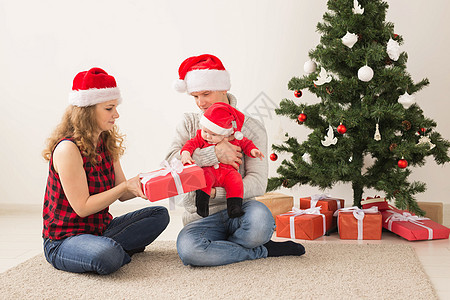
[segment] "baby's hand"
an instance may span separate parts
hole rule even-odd
[[[252,148],[251,153],[253,157],[258,157],[262,160],[264,157],[264,156],[260,150],[258,149],[253,149]]]
[[[190,151],[183,151],[181,155],[181,161],[183,165],[187,163],[190,164],[196,163],[195,162],[192,158],[189,152]]]

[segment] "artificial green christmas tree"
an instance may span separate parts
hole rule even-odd
[[[298,130],[312,129],[307,140],[300,142],[294,137],[286,133],[287,140],[280,145],[271,146],[276,153],[283,152],[291,154],[290,158],[282,161],[277,171],[278,177],[269,178],[267,191],[275,190],[281,186],[289,188],[297,184],[307,184],[325,189],[330,188],[338,182],[351,183],[353,190],[353,204],[359,206],[365,187],[385,192],[386,199],[395,199],[395,206],[423,215],[423,211],[418,207],[414,195],[425,190],[425,184],[421,182],[407,182],[411,171],[408,167],[424,165],[426,156],[433,155],[436,162],[441,165],[450,160],[447,154],[450,143],[434,130],[436,122],[424,116],[412,95],[430,83],[426,78],[415,84],[406,70],[407,54],[401,51],[402,37],[394,32],[394,24],[385,21],[388,3],[378,0],[328,0],[328,12],[323,15],[323,22],[318,23],[317,29],[321,34],[320,44],[309,53],[310,60],[305,63],[304,70],[308,75],[291,79],[288,85],[298,99],[294,100],[283,99],[275,113],[291,118],[299,124]],[[301,101],[302,91],[307,89],[321,99],[319,103],[310,105]],[[374,163],[370,166],[364,166],[364,156],[372,156]],[[275,159],[275,154],[270,159]]]

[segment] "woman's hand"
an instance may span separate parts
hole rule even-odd
[[[141,184],[139,175],[136,176],[126,181],[127,192],[137,197],[140,197],[144,199],[148,199],[147,198],[142,189],[142,184]]]

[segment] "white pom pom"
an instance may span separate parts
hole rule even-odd
[[[362,81],[366,82],[370,81],[373,77],[374,74],[373,69],[366,65],[362,67],[358,70],[358,78]]]
[[[173,88],[178,92],[182,93],[187,91],[187,89],[186,82],[184,80],[178,79],[173,82]]]
[[[316,71],[317,65],[314,61],[310,60],[309,60],[305,62],[304,67],[304,71],[308,74],[310,74]]]
[[[244,136],[242,133],[243,132],[237,131],[234,133],[234,137],[238,140],[242,140]]]

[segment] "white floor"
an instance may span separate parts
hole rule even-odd
[[[41,232],[42,228],[41,205],[22,205],[0,204],[0,273],[5,271],[38,254],[42,253],[42,243]],[[382,240],[376,241],[360,241],[340,240],[337,234],[321,237],[314,242],[329,243],[405,243],[413,246],[438,294],[441,299],[450,299],[450,239],[442,240],[409,242],[393,234],[383,232]],[[183,210],[180,206],[175,209],[170,211],[171,217],[171,221],[168,227],[157,240],[176,240],[177,235],[182,226],[181,217]],[[111,208],[111,213],[116,216],[148,205],[148,202],[139,202],[139,200],[132,200],[136,202],[126,204],[120,203],[114,204]],[[444,225],[450,217],[447,211],[444,220]],[[158,205],[165,205],[162,200]],[[274,237],[274,240],[285,240]],[[401,291],[399,291],[399,297],[401,297]]]

